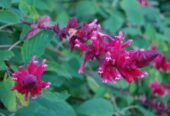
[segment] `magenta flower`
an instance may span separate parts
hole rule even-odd
[[[151,82],[149,86],[151,89],[153,94],[157,96],[165,96],[167,94],[167,90],[165,89],[163,85],[161,85],[158,81],[154,81],[152,82]]]
[[[54,25],[52,28],[56,35],[60,40],[62,40],[68,36],[70,32],[71,29],[78,27],[78,24],[76,18],[70,18],[68,22],[67,26],[62,29],[59,27],[59,24]]]
[[[170,72],[170,62],[168,62],[165,56],[161,54],[157,56],[154,61],[155,67],[156,69],[161,70],[166,72]]]
[[[118,36],[113,37],[109,35],[102,32],[101,27],[98,23],[97,25],[97,19],[96,19],[90,23],[85,23],[81,25],[77,22],[76,18],[73,18],[69,19],[68,24],[63,28],[59,28],[59,24],[53,25],[55,26],[50,27],[56,35],[60,40],[67,39],[68,39],[70,48],[72,52],[75,48],[76,48],[80,50],[80,52],[84,53],[84,59],[78,71],[79,73],[83,73],[85,67],[87,62],[96,59],[99,65],[98,70],[99,75],[101,76],[104,82],[114,83],[116,81],[114,80],[124,79],[129,83],[133,82],[135,80],[142,78],[147,75],[147,72],[141,70],[140,68],[144,67],[149,65],[151,61],[153,61],[158,54],[156,50],[148,50],[146,51],[142,49],[140,50],[127,50],[126,47],[131,45],[132,41],[133,40],[129,40],[125,42],[123,42],[124,36],[122,32],[120,32]],[[42,29],[47,26],[46,25],[40,26],[40,24],[39,23],[44,24],[43,22],[46,22],[42,19],[39,19],[38,23],[38,26],[42,28]],[[37,29],[37,25],[35,25],[35,29]]]
[[[147,72],[143,72],[138,68],[143,67],[139,65],[146,60],[149,62],[151,61],[150,58],[151,56],[146,57],[146,59],[142,59],[141,57],[142,55],[146,56],[146,55],[145,51],[143,54],[136,50],[130,51],[125,50],[125,47],[131,44],[132,42],[132,40],[128,40],[128,41],[124,43],[122,42],[123,38],[124,38],[122,33],[118,33],[120,34],[114,38],[116,39],[109,44],[108,43],[107,50],[108,50],[105,57],[104,61],[101,64],[99,68],[99,73],[102,77],[105,83],[106,82],[114,82],[114,80],[118,80],[122,78],[123,78],[129,83],[130,83],[135,80],[142,78],[146,75],[147,75]],[[147,63],[147,64],[148,65],[150,63]]]
[[[104,82],[114,83],[115,81],[123,78],[129,83],[140,78],[143,78],[147,73],[140,70],[139,68],[146,66],[150,65],[149,64],[158,54],[156,51],[152,50],[144,51],[146,50],[128,50],[124,49],[132,43],[132,40],[128,40],[127,42],[123,43],[123,41],[124,37],[122,32],[120,32],[118,36],[112,37],[108,35],[101,32],[101,26],[98,24],[96,18],[94,21],[88,24],[87,23],[83,24],[81,28],[79,29],[73,29],[68,32],[70,32],[69,41],[71,50],[75,49],[73,48],[78,48],[81,52],[85,53],[84,60],[80,67],[78,72],[81,73],[84,71],[85,66],[87,62],[96,58],[99,64],[98,72],[101,76]]]
[[[25,100],[27,101],[28,100],[28,96],[29,94],[31,95],[33,99],[37,97],[40,93],[41,95],[41,90],[44,88],[49,88],[50,86],[50,82],[45,82],[42,80],[41,79],[41,75],[42,75],[44,71],[47,66],[45,63],[46,62],[45,58],[39,66],[37,66],[38,61],[36,61],[36,57],[34,55],[31,62],[25,69],[24,67],[20,67],[19,71],[18,71],[13,74],[13,78],[16,82],[16,84],[12,89],[12,90],[16,90],[17,91],[25,96]]]
[[[26,37],[26,39],[29,39],[35,35],[41,30],[39,29],[44,29],[48,28],[48,27],[50,24],[50,17],[46,16],[42,16],[44,17],[40,17],[37,22],[32,23],[31,25],[31,29],[27,32]]]

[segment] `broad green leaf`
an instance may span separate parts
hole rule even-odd
[[[121,80],[117,81],[114,85],[115,87],[120,88],[126,89],[128,85],[126,81],[124,80]]]
[[[137,89],[137,86],[135,82],[129,85],[129,89],[130,93],[134,93]]]
[[[16,92],[16,97],[19,102],[22,106],[26,106],[29,105],[27,100],[26,102],[24,96],[25,95],[23,95],[18,92]]]
[[[103,25],[105,28],[106,29],[113,33],[114,34],[118,31],[123,24],[124,23],[124,19],[123,18],[120,14],[121,13],[113,12],[113,14],[107,19],[103,22]]]
[[[48,114],[50,116],[76,116],[76,114],[72,107],[65,101],[60,98],[58,98],[55,94],[55,93],[46,92],[46,93],[43,94],[45,95],[40,96],[37,100],[33,101],[31,101],[30,105],[27,107],[21,109],[15,114],[18,116],[28,116],[32,115],[30,116],[35,116],[39,115],[42,116],[46,116]]]
[[[81,0],[83,1],[79,1],[76,6],[76,13],[78,17],[82,17],[86,16],[93,15],[97,12],[97,9],[95,3],[91,1],[92,2],[85,0],[86,1]]]
[[[125,12],[127,16],[127,18],[132,24],[137,25],[143,25],[145,20],[144,19],[144,14],[142,6],[139,4],[137,0],[122,0],[121,5],[122,8]]]
[[[49,73],[45,73],[42,78],[43,80],[47,82],[51,82],[52,86],[55,86],[60,87],[62,84],[63,86],[63,84],[65,80],[66,79],[60,76],[56,73],[52,72],[47,72]]]
[[[16,93],[15,92],[11,90],[11,88],[14,84],[14,82],[11,77],[6,78],[8,79],[5,78],[1,83],[0,81],[0,99],[1,101],[8,110],[12,112],[12,111],[16,111],[17,106],[16,97]]]
[[[62,12],[58,14],[57,19],[57,21],[60,25],[62,27],[66,26],[67,22],[69,18],[68,14],[64,11],[62,11]]]
[[[85,116],[112,116],[113,114],[114,113],[112,104],[108,101],[104,99],[100,98],[94,98],[92,99],[91,99],[87,101],[86,101],[82,104],[80,106],[77,111],[78,111],[79,114]]]
[[[38,19],[39,15],[35,8],[34,7],[30,5],[26,2],[22,0],[20,0],[19,7],[19,8],[25,16],[32,16],[33,20],[34,20]]]
[[[0,52],[0,61],[8,60],[12,58],[14,55],[12,51],[2,50]]]
[[[0,6],[4,8],[10,8],[11,4],[11,0],[0,0]]]
[[[29,3],[28,5],[25,1],[21,0],[20,0],[19,5],[19,9],[26,15],[28,15],[30,11],[30,8]]]
[[[126,27],[121,30],[121,31],[125,33],[126,34],[132,35],[133,36],[140,35],[141,34],[141,30],[133,27]]]
[[[46,71],[54,72],[58,74],[57,75],[61,78],[62,77],[68,78],[71,78],[72,75],[66,70],[66,67],[64,62],[61,62],[64,64],[59,63],[52,61],[54,62],[47,61],[47,64],[48,66]]]
[[[156,35],[156,31],[154,27],[151,25],[146,25],[145,37],[146,35],[147,39],[152,40],[154,40]]]
[[[21,50],[21,52],[23,59],[24,62],[27,63],[31,60],[32,56],[36,55],[38,59],[39,58],[39,56],[40,58],[43,53],[45,49],[53,38],[54,38],[54,34],[50,31],[42,31],[40,32],[36,35],[28,40],[25,41]]]
[[[99,88],[99,86],[96,82],[92,77],[86,77],[86,78],[88,85],[93,92],[96,92]]]
[[[0,32],[0,42],[1,46],[3,44],[10,44],[8,45],[12,44],[11,45],[14,43],[13,38],[12,40],[10,36],[12,35],[7,32],[1,31]]]
[[[27,25],[23,25],[22,27],[22,31],[20,35],[20,39],[22,42],[25,38],[26,33],[29,31],[30,27]]]
[[[4,11],[0,11],[0,22],[4,23],[13,24],[19,23],[19,16],[15,13],[11,11],[5,10]]]

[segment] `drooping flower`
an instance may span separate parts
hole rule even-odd
[[[161,85],[158,81],[154,81],[152,82],[151,82],[149,86],[151,89],[153,94],[157,96],[165,96],[167,93],[166,87],[165,89],[163,85]]]
[[[27,32],[26,37],[26,39],[29,39],[35,35],[41,30],[39,29],[44,29],[48,28],[48,27],[50,24],[50,17],[48,16],[42,16],[44,17],[40,17],[37,22],[33,22],[31,25],[31,29]]]
[[[41,80],[41,77],[44,71],[47,66],[45,63],[46,62],[45,58],[39,66],[37,66],[38,61],[36,61],[36,57],[34,55],[31,62],[27,67],[25,67],[21,66],[19,70],[20,71],[18,71],[14,73],[13,74],[13,78],[16,82],[16,85],[11,89],[17,91],[22,94],[24,95],[26,101],[28,100],[28,96],[29,94],[31,95],[33,99],[37,97],[37,96],[41,94],[41,90],[44,88],[49,88],[50,86],[50,82],[43,82],[45,81]]]
[[[153,50],[149,50],[145,51],[144,49],[139,49],[141,50],[132,50],[130,51],[130,55],[132,59],[138,67],[141,67],[148,66],[150,62],[154,60],[159,54],[157,51]]]
[[[168,62],[165,56],[161,54],[159,55],[155,58],[154,63],[156,69],[161,70],[166,72],[170,72],[170,62]]]

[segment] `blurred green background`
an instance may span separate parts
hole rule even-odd
[[[35,21],[40,16],[50,15],[53,24],[58,23],[63,27],[67,24],[68,19],[71,17],[76,17],[80,23],[93,21],[94,19],[98,19],[98,23],[101,24],[104,32],[114,36],[120,31],[124,32],[126,39],[134,39],[133,48],[143,48],[148,49],[151,44],[155,44],[159,50],[167,56],[167,59],[170,59],[170,0],[148,0],[149,5],[146,8],[140,5],[137,0],[0,0],[0,46],[13,44],[18,41],[21,41],[18,48],[16,48],[9,52],[5,46],[0,49],[0,115],[35,116],[103,116],[150,116],[155,114],[155,110],[147,107],[142,104],[135,99],[139,96],[147,95],[146,96],[148,100],[156,99],[158,101],[162,101],[166,103],[170,103],[170,95],[163,97],[154,97],[151,92],[148,85],[150,81],[157,80],[166,84],[170,83],[170,75],[156,70],[152,65],[144,69],[148,71],[149,75],[146,77],[129,85],[124,80],[118,81],[115,85],[103,84],[100,77],[97,73],[97,64],[95,60],[87,64],[84,74],[79,75],[77,72],[80,65],[83,59],[78,51],[70,52],[68,45],[68,41],[60,42],[52,32],[42,32],[49,37],[44,36],[45,39],[38,37],[27,42],[24,39],[26,33],[30,28],[26,25],[20,24],[20,20],[26,20],[30,22]],[[7,68],[3,62],[4,59],[9,60],[13,68],[17,70],[19,65],[26,64],[35,53],[40,60],[46,57],[47,61],[48,67],[43,77],[43,80],[52,82],[51,88],[43,91],[42,95],[38,99],[29,101],[29,103],[24,103],[23,96],[16,92],[9,90],[14,83],[6,74]]]

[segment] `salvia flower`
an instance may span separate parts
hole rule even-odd
[[[153,94],[157,96],[164,96],[168,93],[167,92],[166,88],[157,81],[152,81],[154,82],[151,82],[149,86],[150,86],[151,89]]]
[[[142,78],[147,75],[147,72],[141,70],[140,68],[144,67],[149,65],[152,60],[154,60],[158,53],[154,50],[146,50],[146,51],[142,49],[140,50],[127,50],[126,47],[131,45],[132,41],[133,40],[128,40],[124,43],[124,36],[122,32],[119,32],[118,36],[113,37],[107,34],[103,33],[100,24],[97,24],[97,19],[96,19],[90,23],[84,23],[80,25],[77,21],[76,18],[71,18],[66,26],[62,28],[60,28],[59,24],[57,24],[51,27],[51,28],[56,35],[60,40],[67,39],[68,39],[70,48],[71,52],[72,51],[76,48],[80,50],[84,55],[84,59],[79,69],[78,73],[83,73],[85,67],[87,62],[96,59],[99,65],[98,70],[99,75],[103,78],[103,82],[112,83],[113,83],[117,80],[124,79],[129,83],[133,82],[135,80]],[[38,22],[46,22],[45,21],[41,19],[40,21],[40,18]],[[39,23],[38,23],[38,28],[39,26],[40,28]]]
[[[49,27],[50,23],[50,17],[46,16],[42,16],[44,17],[40,17],[37,22],[33,22],[31,25],[31,29],[27,32],[26,37],[26,39],[29,39],[35,35],[41,30],[39,29],[45,29]]]
[[[168,62],[165,56],[161,54],[159,55],[155,58],[154,63],[156,69],[161,70],[165,72],[170,72],[170,62]]]
[[[157,50],[157,46],[153,44],[150,46],[150,48],[153,52],[153,49],[155,52],[156,50],[158,54],[156,58],[154,60],[154,65],[157,70],[160,70],[168,73],[169,71],[170,73],[170,62],[168,61],[167,60],[166,56],[159,52]]]
[[[125,49],[127,45],[128,47],[132,42],[132,40],[128,40],[127,42],[123,43],[124,36],[122,32],[120,32],[118,36],[112,37],[108,35],[101,32],[101,27],[98,23],[97,25],[97,20],[94,20],[94,21],[88,24],[83,24],[83,26],[74,33],[74,35],[69,38],[71,46],[72,46],[71,50],[75,48],[81,49],[79,50],[85,53],[85,55],[84,60],[81,66],[80,65],[79,73],[82,73],[87,62],[87,61],[92,60],[96,58],[99,64],[99,67],[98,72],[101,76],[104,82],[114,83],[115,81],[120,79],[123,78],[129,83],[140,78],[144,77],[148,73],[146,72],[142,72],[139,68],[149,65],[150,62],[157,56],[157,52],[154,51],[134,50],[129,51]]]
[[[76,18],[72,17],[74,18],[70,18],[68,22],[67,26],[61,29],[59,25],[59,24],[54,25],[52,28],[57,37],[61,40],[62,40],[68,36],[69,35],[69,31],[74,28],[78,27],[78,24]]]
[[[45,64],[46,60],[44,59],[40,65],[38,67],[38,61],[37,61],[35,56],[34,55],[30,64],[28,64],[28,66],[24,68],[22,65],[19,70],[20,71],[18,71],[14,73],[13,74],[13,80],[17,81],[16,82],[16,84],[12,89],[12,90],[16,90],[17,91],[25,96],[25,100],[27,101],[28,100],[28,96],[29,94],[31,95],[33,99],[37,97],[40,93],[41,95],[41,90],[44,88],[49,88],[50,86],[50,82],[43,82],[45,81],[41,80],[41,76],[43,73],[47,65]]]

